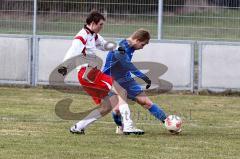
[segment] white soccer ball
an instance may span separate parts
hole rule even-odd
[[[110,51],[115,50],[117,46],[118,45],[114,42],[109,41],[107,42],[106,42],[104,46],[105,50]]]
[[[165,124],[166,129],[172,133],[177,134],[181,132],[182,122],[182,120],[179,116],[175,115],[169,115],[165,120],[164,126]]]

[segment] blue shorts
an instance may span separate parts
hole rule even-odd
[[[129,81],[120,83],[119,83],[127,92],[127,97],[130,99],[135,101],[137,95],[138,95],[143,92],[143,91],[140,84],[139,84],[134,80]]]

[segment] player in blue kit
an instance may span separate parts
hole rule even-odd
[[[151,114],[164,123],[166,116],[165,112],[156,104],[151,101],[146,95],[142,89],[140,84],[135,81],[131,75],[131,73],[140,78],[147,83],[146,88],[147,90],[151,85],[151,80],[143,73],[135,67],[131,61],[135,50],[143,49],[143,47],[149,43],[150,37],[149,32],[143,29],[139,29],[132,34],[129,38],[120,41],[118,50],[110,51],[106,58],[106,62],[104,67],[103,72],[113,77],[127,92],[127,97],[132,100],[136,102],[148,110]],[[125,134],[130,134],[123,131],[126,129],[133,123],[130,116],[130,110],[127,104],[123,106],[119,106],[114,108],[112,114],[114,121],[118,125],[116,133],[122,132]]]

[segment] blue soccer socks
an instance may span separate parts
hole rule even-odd
[[[116,123],[117,126],[122,126],[122,121],[120,113],[118,116],[116,113],[112,112],[112,118],[113,118],[115,123]]]
[[[158,119],[162,121],[164,123],[165,118],[166,120],[166,115],[164,111],[156,104],[152,104],[151,108],[149,109],[148,109],[150,113]]]
[[[148,109],[151,114],[156,117],[156,118],[164,123],[165,118],[166,120],[166,115],[164,111],[156,104],[152,104],[151,108],[149,109]],[[117,113],[112,112],[112,117],[117,126],[123,126],[122,123],[121,115],[115,114]]]

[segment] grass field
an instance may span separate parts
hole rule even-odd
[[[135,158],[146,159],[152,158],[161,159],[165,158],[172,159],[239,159],[240,153],[240,98],[236,96],[213,96],[174,94],[166,94],[159,96],[151,96],[152,100],[160,104],[169,113],[175,113],[181,116],[184,121],[183,132],[179,135],[171,135],[153,118],[149,116],[145,110],[132,103],[130,108],[134,111],[133,116],[139,128],[145,129],[146,134],[142,136],[125,136],[114,134],[115,127],[109,115],[89,127],[86,132],[86,135],[73,135],[68,132],[69,127],[76,121],[60,119],[55,113],[55,104],[60,100],[64,98],[72,98],[74,101],[71,108],[71,112],[79,112],[87,109],[92,103],[89,97],[81,94],[67,93],[60,92],[52,89],[34,88],[18,88],[0,87],[0,159],[11,159],[15,158],[22,159],[67,159],[77,158],[82,159],[105,159],[109,158],[113,159],[118,158],[131,159]]]

